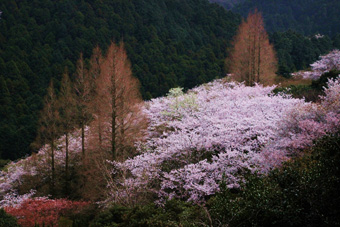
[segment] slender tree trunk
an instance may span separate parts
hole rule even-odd
[[[52,174],[51,185],[50,192],[53,197],[55,196],[55,167],[54,146],[54,140],[52,140],[50,146],[51,144],[51,168]]]
[[[81,127],[81,132],[82,148],[82,159],[84,162],[85,158],[85,128],[84,123],[82,120]]]
[[[65,195],[67,196],[69,193],[69,179],[70,181],[69,174],[69,142],[68,133],[65,133],[65,148],[66,152],[65,161]]]
[[[120,120],[120,149],[119,151],[123,153],[121,155],[124,159],[126,155],[125,155],[126,153],[124,145],[125,143],[125,128],[124,119],[125,121],[124,117],[121,117]],[[124,105],[125,99],[124,101],[124,96],[122,96],[121,104],[120,107],[121,111],[124,111]],[[121,115],[125,116],[124,115],[127,113],[123,112],[125,113],[121,114]],[[122,92],[123,94],[124,92],[124,88]]]
[[[257,81],[259,84],[260,80],[260,77],[261,63],[262,65],[261,60],[261,41],[259,36],[258,54],[258,60],[257,75]]]
[[[98,116],[98,132],[99,146],[100,150],[102,150],[102,124],[101,119],[102,121],[101,117],[103,116]]]
[[[256,78],[255,80],[256,76],[256,35],[254,32],[253,36],[253,40],[252,53],[251,59],[252,65],[251,76],[251,80],[249,82],[250,84],[248,85],[252,86],[254,85]]]
[[[65,146],[66,150],[65,165],[65,169],[66,179],[68,182],[69,174],[69,142],[68,133],[65,133],[65,138],[66,148]]]
[[[248,52],[249,56],[247,62],[248,60],[248,68],[247,75],[248,73],[247,77],[248,77],[246,80],[246,85],[249,86],[250,86],[251,76],[251,42],[250,44],[251,40],[251,36],[249,33],[248,41],[249,39],[248,43],[249,41],[248,46]]]
[[[116,121],[117,115],[116,110],[117,112],[116,99],[116,89],[115,78],[112,78],[112,84],[113,82],[112,91],[112,117],[112,129],[111,136],[112,134],[111,143],[112,160],[116,160],[116,126],[117,122]]]

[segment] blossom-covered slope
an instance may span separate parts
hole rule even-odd
[[[326,55],[322,56],[320,56],[320,60],[317,61],[311,64],[311,71],[304,71],[291,74],[294,76],[301,76],[305,79],[310,79],[315,80],[319,79],[321,75],[328,72],[332,70],[340,70],[340,51],[336,49]]]
[[[273,95],[272,91],[275,87],[263,87],[259,85],[252,87],[247,87],[242,84],[228,83],[221,81],[215,81],[194,89],[185,94],[179,94],[178,90],[172,90],[168,97],[155,99],[148,103],[147,112],[151,121],[149,129],[150,137],[147,142],[140,147],[141,155],[121,163],[114,163],[116,172],[130,173],[131,177],[121,181],[112,182],[112,197],[118,200],[127,196],[134,196],[144,192],[148,188],[152,191],[156,191],[161,200],[165,199],[180,198],[196,202],[203,201],[205,197],[217,192],[222,179],[230,188],[237,187],[244,171],[256,171],[264,172],[288,158],[292,148],[298,146],[309,145],[311,140],[325,133],[328,127],[310,128],[310,139],[305,135],[310,126],[321,124],[320,120],[325,113],[320,113],[318,105],[306,102],[283,95]],[[118,184],[123,185],[119,191]]]
[[[150,195],[157,196],[160,201],[173,198],[179,198],[195,202],[204,202],[207,197],[218,191],[220,183],[224,181],[229,188],[239,187],[243,172],[254,172],[265,173],[304,148],[311,145],[313,140],[318,138],[339,128],[340,122],[340,78],[329,82],[325,95],[319,104],[311,103],[282,94],[275,95],[271,92],[276,86],[264,87],[260,85],[249,87],[236,83],[219,80],[197,87],[184,94],[179,88],[170,90],[169,96],[152,100],[146,103],[145,111],[149,119],[148,137],[146,142],[137,144],[139,155],[125,161],[112,163],[114,177],[107,182],[112,193],[109,199],[118,202],[137,201],[140,196]],[[38,171],[42,181],[50,175],[49,147],[45,146],[35,155],[8,165],[0,174],[0,198],[2,207],[14,206],[31,197],[33,193],[26,195],[18,195],[18,187],[25,182],[22,177],[29,175],[36,175]],[[79,132],[75,131],[70,142],[71,160],[74,165],[80,164],[81,148],[81,142]],[[56,154],[56,169],[63,169],[65,154],[64,139],[60,138],[57,143],[58,147]]]

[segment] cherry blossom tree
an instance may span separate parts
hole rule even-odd
[[[340,51],[336,49],[326,55],[322,56],[320,56],[320,60],[317,61],[311,64],[311,71],[307,71],[294,73],[291,75],[296,76],[301,76],[305,79],[310,79],[315,80],[319,79],[321,75],[328,72],[332,70],[340,70]]]
[[[150,119],[149,138],[146,143],[140,144],[139,149],[142,154],[122,163],[114,162],[116,174],[120,171],[129,172],[132,177],[122,182],[116,182],[110,185],[122,184],[129,189],[129,193],[115,189],[112,193],[113,198],[118,198],[126,194],[133,194],[133,188],[139,193],[139,188],[145,189],[151,186],[150,191],[156,190],[161,199],[166,198],[185,198],[193,202],[203,201],[206,196],[213,194],[219,190],[219,184],[223,178],[229,187],[237,187],[243,171],[255,171],[257,162],[261,161],[260,154],[262,147],[276,139],[278,128],[277,123],[283,119],[285,111],[305,101],[282,96],[277,96],[270,94],[274,87],[265,87],[258,85],[254,87],[247,87],[242,84],[230,83],[225,84],[220,81],[216,81],[209,84],[198,87],[183,95],[177,96],[171,95],[167,97],[155,99],[147,103],[146,111]]]

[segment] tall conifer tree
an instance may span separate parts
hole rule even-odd
[[[56,178],[55,167],[55,142],[60,132],[60,127],[59,129],[60,121],[60,116],[57,103],[57,98],[54,90],[54,86],[52,81],[51,81],[44,100],[44,107],[40,114],[39,125],[40,126],[38,134],[37,141],[39,144],[43,144],[47,143],[50,145],[51,169],[51,173],[50,192],[52,196],[55,196],[55,182]]]
[[[69,134],[75,127],[76,107],[76,103],[75,96],[71,80],[70,79],[66,70],[62,78],[60,91],[58,99],[58,104],[60,116],[60,128],[61,132],[65,137],[65,193],[68,194],[69,172]]]
[[[256,83],[269,84],[273,83],[275,75],[277,64],[274,48],[269,42],[268,36],[265,30],[261,13],[256,10],[254,12],[249,14],[247,20],[242,22],[234,39],[234,48],[231,54],[230,63],[230,70],[235,80],[240,81],[240,82],[245,81],[246,85],[252,86]]]

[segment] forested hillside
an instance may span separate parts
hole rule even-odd
[[[244,2],[246,0],[210,0],[210,2],[215,3],[217,3],[221,5],[227,9],[231,9],[239,4]]]
[[[289,30],[284,32],[275,32],[270,34],[270,40],[274,47],[276,51],[278,60],[278,70],[277,74],[287,77],[289,77],[291,73],[300,70],[308,68],[310,64],[317,60],[321,54],[322,56],[335,48],[340,48],[340,44],[339,40],[340,36],[336,37],[332,40],[327,36],[317,37],[319,36],[313,36],[309,37],[293,31]]]
[[[340,11],[340,6],[339,2],[327,0],[307,1],[285,1],[281,0],[269,1],[257,0],[253,1],[245,0],[210,0],[210,2],[217,3],[234,12],[241,14],[244,18],[256,8],[261,12],[264,18],[266,28],[269,33],[271,43],[274,44],[279,62],[279,68],[277,74],[289,77],[290,73],[300,70],[308,68],[311,63],[317,60],[320,55],[325,54],[335,48],[340,49],[339,19],[337,11]]]
[[[333,36],[340,32],[340,26],[339,28],[340,19],[338,15],[340,10],[340,1],[328,0],[297,0],[293,1],[281,0],[275,0],[271,1],[265,0],[247,0],[235,6],[232,10],[241,14],[245,17],[249,12],[256,8],[263,13],[264,19],[266,23],[266,28],[270,31],[285,31],[289,29],[292,29],[300,33],[307,35],[318,33]],[[225,1],[221,1],[223,6],[231,1],[227,0]]]
[[[60,84],[61,76],[66,67],[71,74],[75,71],[75,64],[81,52],[84,52],[84,57],[89,58],[94,47],[99,44],[104,50],[111,40],[124,40],[128,55],[131,60],[133,73],[141,81],[141,91],[144,98],[148,99],[165,94],[170,88],[178,86],[189,88],[225,75],[224,62],[229,44],[240,21],[240,17],[204,0],[143,0],[79,1],[75,0],[65,1],[28,1],[10,0],[0,2],[1,17],[0,22],[0,159],[14,159],[29,153],[29,146],[36,136],[38,111],[42,108],[42,98],[45,94],[48,83],[52,77],[56,85]]]

